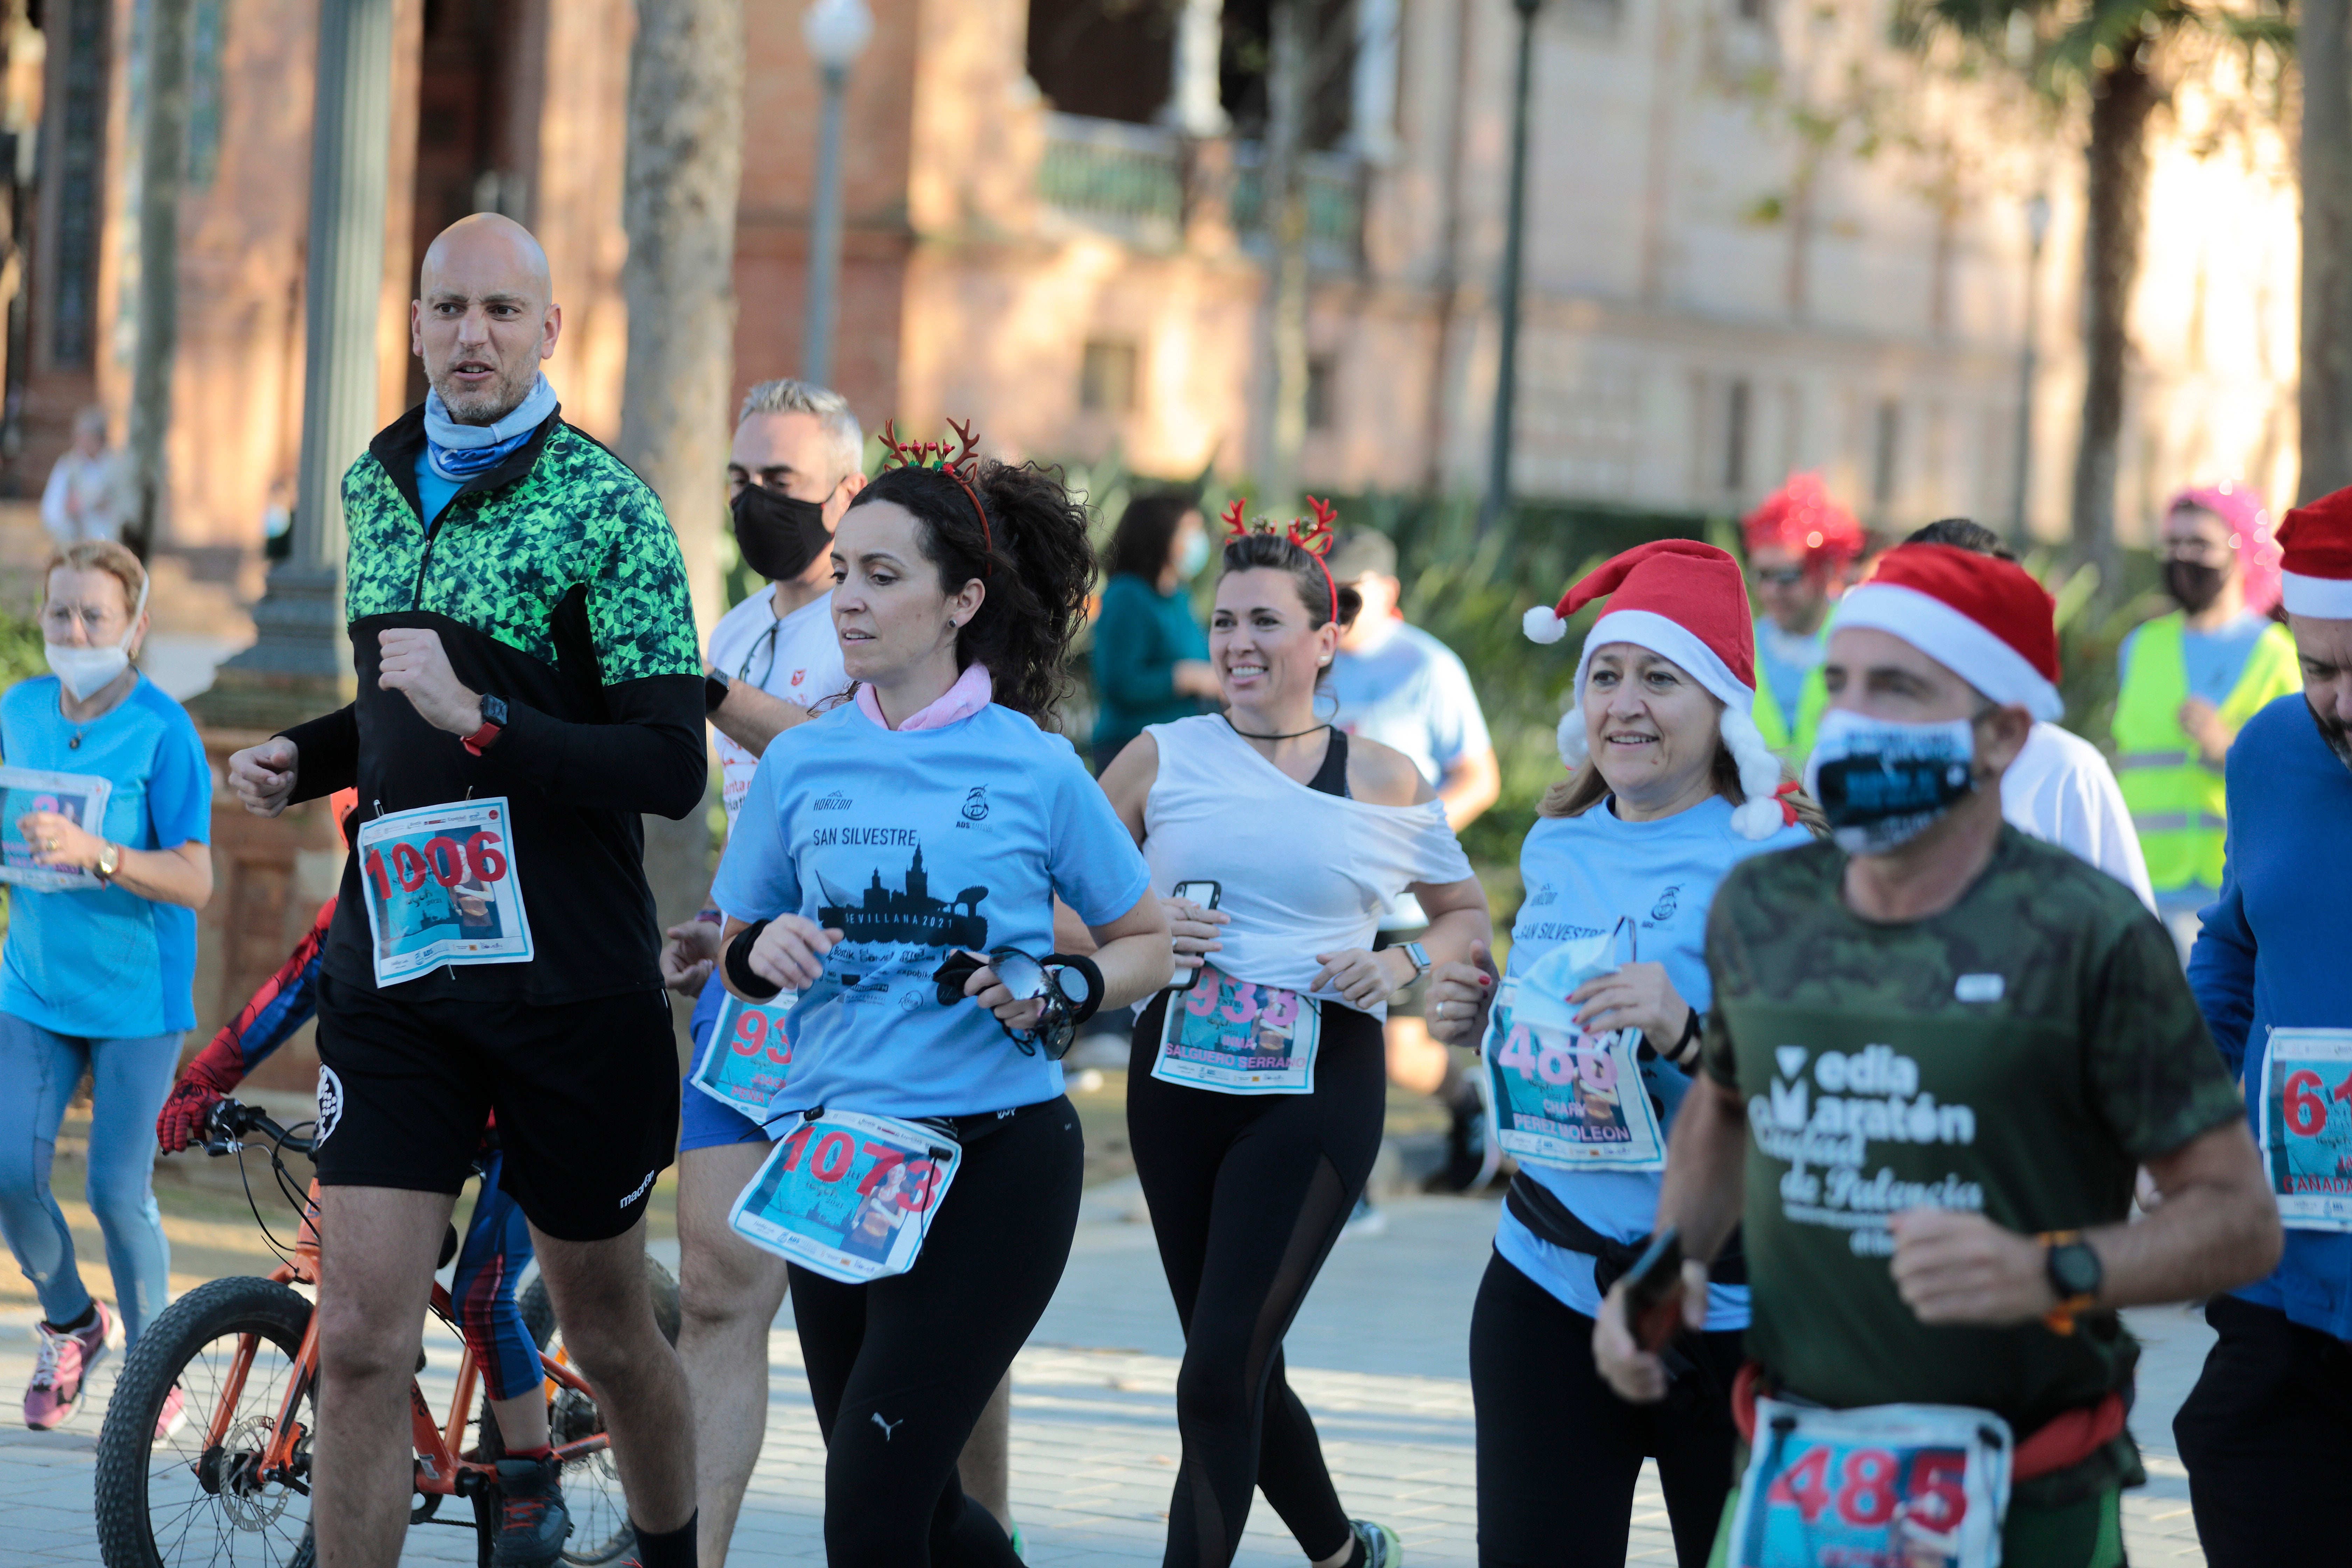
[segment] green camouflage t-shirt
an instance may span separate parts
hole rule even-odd
[[[1725,880],[1711,910],[1706,952],[1716,993],[1706,1044],[1706,1071],[1746,1099],[1749,1125],[1743,1233],[1754,1304],[1748,1344],[1776,1387],[1838,1408],[1908,1401],[1969,1405],[2001,1414],[2021,1439],[2057,1415],[2127,1385],[2138,1350],[2113,1313],[2086,1313],[2068,1337],[2037,1323],[2001,1329],[1925,1327],[1901,1300],[1891,1276],[1889,1215],[1918,1205],[1972,1210],[2026,1235],[2118,1223],[2128,1215],[2136,1167],[2243,1114],[2163,929],[2126,887],[2073,856],[2004,826],[1990,865],[1954,908],[1916,923],[1876,924],[1850,913],[1840,892],[1848,857],[1826,841],[1745,862]],[[2020,1502],[2050,1502],[2139,1475],[2127,1437],[2091,1463],[2019,1492]]]

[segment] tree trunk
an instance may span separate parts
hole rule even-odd
[[[2346,0],[2305,0],[2298,20],[2298,52],[2304,79],[2300,163],[2302,237],[2299,500],[2306,501],[2352,484],[2352,5]]]
[[[176,217],[185,161],[192,0],[152,0],[146,9],[144,108],[142,116],[139,215],[140,274],[136,310],[137,331],[129,431],[137,511],[125,538],[143,559],[151,552],[164,497],[166,445],[172,409],[172,374],[176,344]]]
[[[1309,68],[1308,14],[1306,0],[1274,0],[1269,19],[1268,110],[1263,164],[1263,212],[1274,254],[1270,333],[1274,377],[1264,450],[1266,461],[1260,503],[1270,516],[1286,516],[1297,507],[1300,462],[1307,427],[1308,377],[1307,315],[1308,308],[1307,211],[1302,168]]]
[[[730,435],[728,402],[735,313],[732,268],[742,140],[743,29],[740,0],[639,0],[632,55],[624,217],[630,247],[622,277],[629,335],[618,455],[655,489],[679,537],[700,623],[706,630],[724,609],[717,552]],[[709,831],[703,813],[678,823],[646,817],[646,866],[664,924],[688,918],[708,890]]]
[[[2088,151],[2084,321],[2086,374],[2081,433],[2074,475],[2072,517],[2074,560],[2098,568],[2102,595],[2112,595],[2118,584],[2115,533],[2115,500],[2129,349],[2128,313],[2141,263],[2148,165],[2145,132],[2161,92],[2137,52],[2126,52],[2094,81]]]

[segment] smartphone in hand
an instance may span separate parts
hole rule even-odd
[[[1213,879],[1179,881],[1171,889],[1171,897],[1191,901],[1213,910],[1218,908],[1222,891],[1221,883]],[[1196,984],[1205,966],[1203,962],[1197,960],[1190,973],[1180,981],[1172,980],[1167,989],[1171,992],[1187,992]]]
[[[1623,1277],[1628,1325],[1643,1350],[1654,1353],[1672,1338],[1680,1322],[1683,1257],[1677,1228],[1670,1226],[1656,1235],[1639,1259]]]

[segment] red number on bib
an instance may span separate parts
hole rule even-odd
[[[500,836],[486,831],[478,831],[467,839],[467,852],[477,875],[485,882],[495,882],[505,879],[509,867],[507,858],[495,847],[502,842]]]
[[[2314,1137],[2324,1130],[2327,1117],[2326,1102],[2317,1091],[2324,1082],[2317,1071],[2299,1069],[2288,1075],[2284,1087],[2284,1107],[2289,1127],[2298,1136]]]
[[[1221,1016],[1231,1022],[1241,1025],[1248,1025],[1257,1018],[1259,1010],[1256,995],[1258,988],[1255,983],[1244,982],[1235,986],[1230,1001],[1222,1009]]]
[[[818,1142],[811,1163],[812,1174],[827,1183],[838,1181],[848,1170],[854,1157],[855,1141],[849,1133],[836,1131],[828,1132]]]
[[[763,1045],[768,1025],[767,1016],[761,1013],[746,1011],[739,1018],[732,1049],[735,1054],[750,1057],[758,1054]]]
[[[1881,1526],[1893,1518],[1899,1500],[1895,1484],[1898,1468],[1895,1456],[1885,1449],[1864,1448],[1851,1452],[1842,1468],[1843,1483],[1837,1500],[1838,1513],[1849,1525]]]
[[[2328,1098],[2345,1102],[2348,1106],[2352,1106],[2352,1074],[2347,1074],[2347,1078],[2331,1091]]]
[[[875,1163],[859,1184],[857,1189],[861,1196],[870,1196],[887,1176],[892,1169],[905,1163],[905,1152],[868,1141],[862,1145],[863,1152],[875,1157]]]
[[[423,857],[413,845],[405,841],[395,842],[392,860],[394,874],[404,889],[413,891],[420,889],[429,873]]]
[[[467,858],[463,847],[455,840],[445,836],[437,836],[428,840],[425,847],[425,858],[433,879],[443,888],[454,887],[467,877]]]
[[[1914,1511],[1929,1526],[1942,1532],[1956,1529],[1967,1515],[1968,1504],[1964,1484],[1966,1456],[1960,1453],[1947,1450],[1923,1453],[1916,1462],[1913,1485]]]
[[[389,901],[391,887],[381,849],[370,849],[363,864],[364,874],[373,882],[378,899]]]
[[[782,1166],[786,1173],[795,1170],[806,1150],[812,1131],[811,1125],[805,1122],[786,1137]]]
[[[934,1163],[926,1157],[908,1160],[906,1165],[906,1181],[898,1197],[898,1204],[906,1212],[920,1212],[929,1207],[933,1200],[933,1179],[937,1171]]]
[[[1538,1058],[1531,1046],[1532,1033],[1527,1026],[1515,1023],[1509,1031],[1497,1058],[1502,1066],[1517,1070],[1524,1079],[1532,1080],[1538,1069]]]
[[[1829,1504],[1831,1498],[1825,1479],[1830,1449],[1819,1445],[1809,1451],[1800,1462],[1776,1478],[1767,1492],[1767,1502],[1794,1505],[1806,1523],[1813,1522]]]

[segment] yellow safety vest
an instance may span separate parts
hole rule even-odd
[[[1793,733],[1783,718],[1781,708],[1770,685],[1764,662],[1759,657],[1756,665],[1756,696],[1752,716],[1768,747],[1801,778],[1807,757],[1812,749],[1828,700],[1822,665],[1816,664],[1807,674],[1798,694],[1796,723]]]
[[[2112,731],[2118,750],[2116,770],[2156,890],[2169,891],[2189,886],[2219,887],[2224,868],[2226,823],[2224,774],[2201,763],[2195,742],[2180,727],[2177,714],[2189,695],[2182,646],[2186,617],[2178,610],[2146,623],[2136,633],[2127,676],[2119,693]],[[2300,673],[2291,633],[2283,626],[2271,625],[2258,637],[2235,686],[2217,710],[2221,720],[2233,733],[2262,708],[2282,695],[2301,690]]]

